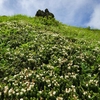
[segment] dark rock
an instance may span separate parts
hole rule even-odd
[[[48,18],[49,17],[54,18],[54,14],[48,11],[50,10],[46,9],[44,10],[46,11],[43,11],[39,9],[36,13],[35,17],[36,16],[39,17],[39,16],[43,17],[47,17]]]

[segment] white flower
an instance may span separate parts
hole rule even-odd
[[[88,84],[85,85],[88,87]]]
[[[30,73],[29,72],[28,77],[32,76],[32,73]]]
[[[35,83],[33,84],[31,84],[27,89],[27,91],[29,91],[33,88]]]
[[[61,97],[57,97],[56,100],[63,100],[63,98]]]
[[[50,84],[47,86],[50,87],[52,85]]]
[[[61,80],[63,77],[64,76],[60,76]]]
[[[70,70],[71,68],[69,65],[68,69]]]
[[[57,60],[60,62],[63,60],[60,58]]]
[[[88,74],[89,77],[91,77],[91,74]]]
[[[47,68],[52,69],[54,69],[54,67],[50,65],[47,65]]]
[[[16,93],[15,92],[12,88],[8,91],[9,95]]]
[[[20,98],[20,100],[25,100],[22,98]]]
[[[50,83],[50,80],[46,80],[47,83]]]
[[[23,76],[20,76],[20,78],[23,78]]]
[[[26,92],[26,90],[22,88],[21,90],[22,92]]]
[[[76,92],[75,88],[74,90],[73,88],[73,92]]]
[[[56,91],[51,91],[49,92],[50,96],[52,96],[56,94]]]
[[[88,94],[88,98],[91,98],[90,94],[89,96]]]
[[[69,76],[67,75],[65,75],[65,79],[69,78]]]
[[[66,93],[70,93],[71,91],[71,89],[70,88],[66,88],[65,92],[66,90]]]
[[[41,94],[43,92],[41,91],[37,91]]]
[[[54,74],[51,72],[48,74],[51,76]]]
[[[2,93],[0,91],[0,97]]]
[[[5,86],[4,89],[4,93],[7,93],[8,89],[9,89],[8,86]]]
[[[9,78],[5,77],[4,80],[7,80]]]
[[[23,95],[23,92],[20,92],[20,95]]]
[[[75,88],[75,86],[73,85],[70,86],[73,88]]]
[[[16,78],[17,75],[12,76],[15,78]]]
[[[85,90],[83,93],[84,95],[88,93],[86,92]]]
[[[55,82],[54,84],[55,86],[59,86],[58,82]]]
[[[71,75],[70,71],[69,73],[68,71],[68,75]]]
[[[76,79],[76,74],[71,76],[74,77],[72,78]]]
[[[89,83],[92,83],[93,81],[94,80],[90,80]]]
[[[57,94],[56,93],[56,91],[53,91],[53,95]]]
[[[16,93],[17,97],[19,94],[20,93]]]
[[[36,75],[37,78],[39,78],[39,75]]]

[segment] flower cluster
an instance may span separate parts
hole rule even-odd
[[[0,25],[0,79],[0,98],[1,100],[5,99],[18,100],[37,100],[35,99],[44,100],[82,100],[80,99],[87,100],[99,100],[100,98],[100,54],[100,45],[99,40],[96,45],[92,45],[90,41],[83,40],[81,39],[77,39],[70,37],[66,37],[61,35],[57,33],[53,33],[49,30],[53,28],[50,28],[47,32],[41,29],[45,26],[40,25],[39,21],[43,22],[44,19],[38,18],[40,19],[34,18],[37,20],[33,20],[32,19],[33,23],[37,21],[37,23],[33,24],[31,24],[21,21],[12,21],[2,22]],[[47,28],[49,27],[45,27],[45,29]]]

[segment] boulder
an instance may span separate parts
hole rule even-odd
[[[46,9],[45,10],[45,11],[39,9],[36,13],[36,15],[34,16],[40,17],[38,16],[43,17],[47,17],[47,19],[50,15],[51,18],[54,18],[54,14],[48,11],[50,10]]]

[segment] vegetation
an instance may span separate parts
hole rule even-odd
[[[65,25],[54,19],[55,18],[29,17],[21,15],[16,15],[14,16],[1,16],[0,19],[0,100],[100,100],[100,39],[100,30],[94,30],[86,28],[79,28]]]

